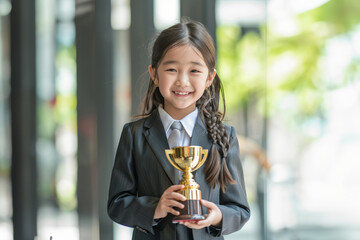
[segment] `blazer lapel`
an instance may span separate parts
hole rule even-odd
[[[201,146],[205,149],[212,145],[208,136],[206,128],[203,123],[201,119],[200,115],[199,115],[196,120],[190,144],[196,146]]]
[[[144,123],[144,135],[148,143],[170,180],[175,185],[175,169],[168,161],[165,154],[165,149],[169,149],[168,140],[167,142],[166,134],[159,115],[157,110],[155,110]]]
[[[211,148],[212,144],[207,132],[206,128],[199,115],[197,118],[194,128],[191,141],[191,145],[197,146],[201,146],[203,149],[207,149],[209,155]],[[193,173],[195,181],[200,185],[201,194],[204,199],[210,199],[210,189],[205,179],[205,175],[202,172],[206,163],[206,160],[204,164],[204,165]]]

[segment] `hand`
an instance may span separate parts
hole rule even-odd
[[[176,192],[179,190],[183,189],[185,187],[182,185],[174,185],[165,190],[160,199],[155,210],[154,217],[154,219],[157,219],[166,217],[168,213],[170,213],[174,215],[179,215],[180,213],[173,208],[175,207],[180,208],[184,208],[184,205],[178,201],[184,201],[187,199],[181,194]]]
[[[203,220],[195,222],[187,222],[181,223],[188,227],[194,229],[201,229],[205,227],[209,227],[211,225],[216,227],[220,227],[222,223],[222,214],[220,210],[217,205],[211,202],[205,200],[201,200],[201,204],[206,207],[208,208],[208,215],[205,220]]]

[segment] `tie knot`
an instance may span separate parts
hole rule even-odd
[[[171,130],[175,130],[174,129],[181,131],[182,129],[182,125],[180,121],[174,121],[171,126]]]

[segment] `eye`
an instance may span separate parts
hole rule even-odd
[[[194,73],[200,73],[200,71],[196,69],[193,69],[189,72]]]
[[[176,69],[170,68],[168,69],[167,69],[164,71],[171,72],[176,72]]]

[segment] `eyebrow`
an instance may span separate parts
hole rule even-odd
[[[169,61],[164,61],[166,62],[162,63],[163,65],[178,64],[179,62],[175,60],[167,60]],[[200,62],[196,61],[195,61],[193,61],[189,62],[193,65],[197,65],[203,67],[205,66]]]

